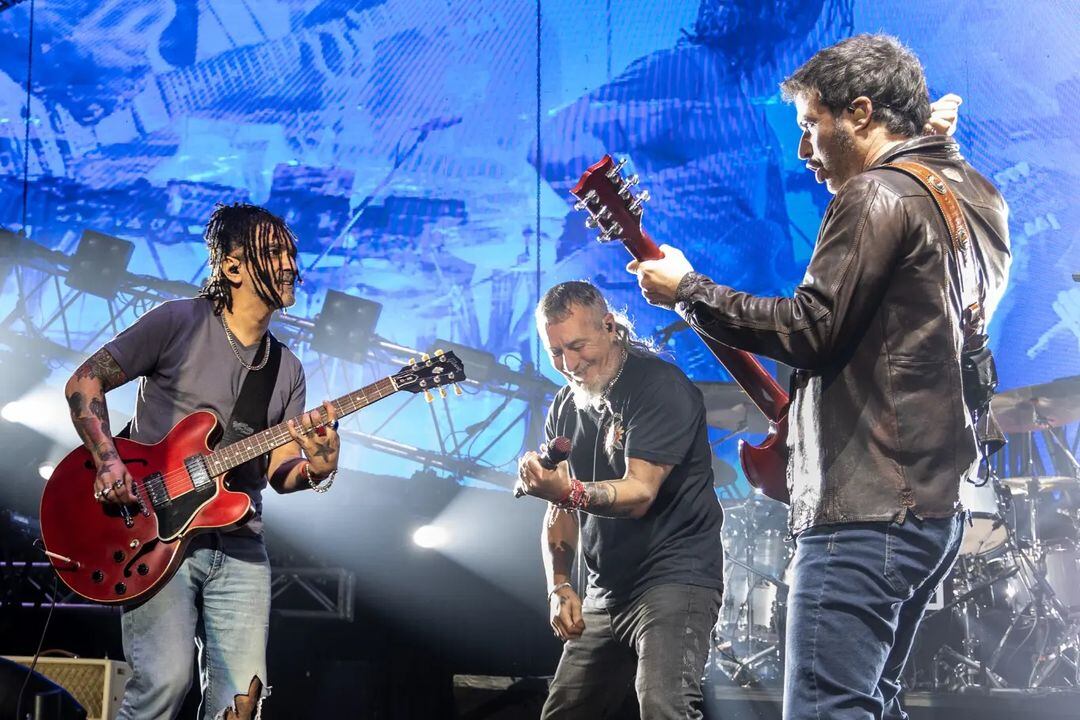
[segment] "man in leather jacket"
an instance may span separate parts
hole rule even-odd
[[[1006,204],[996,189],[964,160],[954,139],[944,136],[920,136],[929,121],[930,107],[922,66],[912,52],[888,35],[858,35],[818,52],[781,85],[785,99],[794,102],[802,134],[798,156],[835,197],[827,209],[806,274],[792,297],[758,297],[716,283],[694,270],[679,250],[663,245],[663,260],[629,264],[650,303],[673,308],[694,328],[730,346],[769,357],[793,367],[787,483],[791,499],[790,526],[797,543],[788,609],[784,718],[906,718],[898,699],[900,675],[929,597],[955,561],[963,531],[958,485],[978,468],[976,439],[961,387],[962,316],[957,264],[946,223],[925,188],[911,176],[881,165],[902,160],[926,165],[954,190],[971,230],[987,318],[1002,297],[1010,259]]]

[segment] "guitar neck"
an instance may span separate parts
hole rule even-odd
[[[218,476],[232,469],[291,441],[292,437],[288,430],[286,421],[215,451],[206,457],[208,468],[212,477]],[[331,401],[338,418],[342,418],[394,393],[398,390],[392,379],[388,377]],[[320,406],[317,410],[323,423],[327,418],[326,409]]]
[[[778,422],[786,415],[789,397],[787,393],[754,355],[748,352],[730,347],[694,329],[695,331],[712,353],[763,414],[772,422]],[[659,248],[646,231],[641,227],[640,232],[623,238],[622,242],[630,253],[639,261],[661,259],[663,255]]]

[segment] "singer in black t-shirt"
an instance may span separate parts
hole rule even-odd
[[[628,320],[611,312],[599,291],[587,282],[567,282],[548,290],[537,309],[537,326],[554,366],[567,380],[548,412],[546,437],[567,436],[572,442],[570,458],[552,470],[545,469],[534,452],[519,461],[520,489],[549,501],[542,546],[549,590],[552,629],[566,644],[542,717],[600,717],[618,706],[633,679],[643,717],[701,718],[701,679],[708,652],[708,638],[718,613],[722,584],[721,509],[714,492],[702,394],[677,367],[659,358],[634,335]],[[570,573],[579,535],[587,576],[583,602],[572,584]]]

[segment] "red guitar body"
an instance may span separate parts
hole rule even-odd
[[[61,580],[76,593],[95,602],[110,604],[134,602],[158,589],[178,568],[189,540],[201,531],[236,528],[255,513],[248,494],[227,489],[222,477],[200,477],[201,458],[211,452],[208,444],[220,429],[213,413],[200,411],[183,418],[158,444],[148,445],[120,438],[115,439],[116,448],[136,482],[137,492],[145,508],[99,502],[94,498],[95,465],[89,452],[83,446],[69,453],[55,469],[43,491],[40,518],[43,543]],[[170,495],[166,502],[151,503],[150,488],[158,478]]]
[[[750,484],[771,498],[786,503],[790,501],[786,481],[789,396],[751,353],[730,347],[695,329],[710,351],[732,376],[736,382],[770,421],[769,436],[758,446],[739,440],[740,462]],[[648,198],[647,191],[634,198],[629,189],[637,184],[637,175],[625,180],[621,174],[622,162],[617,164],[606,154],[601,160],[588,168],[571,192],[579,201],[575,208],[589,210],[590,218],[585,225],[602,230],[600,241],[620,240],[631,254],[639,261],[659,259],[663,257],[660,249],[641,225],[642,205]]]

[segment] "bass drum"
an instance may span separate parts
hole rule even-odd
[[[1005,522],[1005,514],[999,499],[999,491],[996,479],[990,478],[983,485],[979,486],[967,481],[962,481],[959,490],[961,504],[971,515],[971,525],[966,527],[960,550],[960,555],[971,557],[992,554],[1004,545],[1007,538],[1007,530]]]

